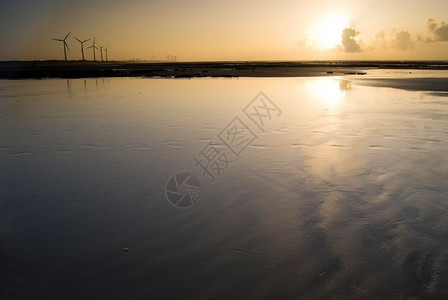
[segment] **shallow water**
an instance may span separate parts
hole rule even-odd
[[[283,298],[438,297],[447,296],[448,272],[448,99],[426,93],[356,85],[350,77],[308,78],[198,79],[189,80],[118,78],[93,79],[0,81],[0,298],[72,299],[87,298],[150,298],[155,296],[178,298]],[[165,189],[171,176],[183,172],[191,174],[200,181],[201,197],[192,207],[179,209],[168,201]],[[228,163],[212,181],[194,161],[211,141],[226,155]],[[234,145],[233,152],[223,142],[235,116],[247,126],[241,147]],[[261,116],[252,115],[254,122],[243,111],[261,91],[270,99],[270,113],[258,105]],[[260,117],[265,122],[258,128]]]

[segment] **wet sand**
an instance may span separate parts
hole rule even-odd
[[[73,79],[78,78],[134,77],[173,78],[201,78],[214,77],[219,78],[246,77],[250,78],[265,77],[301,77],[324,76],[357,76],[357,84],[380,87],[389,87],[412,91],[423,91],[432,92],[436,95],[447,96],[448,90],[448,77],[421,78],[414,76],[403,78],[390,77],[386,78],[363,78],[382,70],[400,70],[410,74],[417,73],[422,70],[448,70],[448,62],[401,62],[387,61],[383,62],[375,61],[337,61],[327,62],[323,61],[311,62],[168,62],[128,62],[52,61],[30,61],[18,62],[13,61],[9,62],[0,62],[0,79],[28,79],[61,78]]]
[[[151,298],[192,299],[446,299],[448,282],[448,154],[447,99],[423,92],[358,84],[376,79],[446,78],[442,72],[391,70],[385,73],[371,69],[364,75],[276,78],[195,78],[187,80],[144,78],[118,78],[10,80],[0,82],[0,299],[146,299]],[[215,182],[210,182],[192,160],[235,116],[239,116],[258,137],[239,156],[228,157],[233,161]],[[201,182],[201,198],[194,207],[178,210],[166,200],[164,188],[170,176],[180,171],[193,173]],[[268,121],[262,131],[241,111],[261,90],[283,111],[281,115]]]
[[[358,80],[357,83],[363,85],[378,87],[387,87],[405,90],[412,91],[428,91],[433,92],[433,95],[444,96],[448,96],[448,78],[390,78],[386,79],[382,78],[378,78],[374,79],[368,79]]]

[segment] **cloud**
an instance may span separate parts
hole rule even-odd
[[[372,41],[366,50],[372,51],[377,50],[383,51],[387,50],[391,48],[399,50],[405,50],[412,49],[414,45],[414,42],[409,31],[401,31],[399,32],[393,28],[387,33],[383,30],[378,33]],[[418,36],[416,40],[420,42],[424,37]]]
[[[448,24],[444,22],[439,23],[435,22],[435,20],[431,18],[427,20],[427,26],[429,31],[434,34],[434,40],[437,41],[448,41]]]
[[[361,52],[361,48],[356,39],[356,38],[359,34],[358,30],[357,32],[353,27],[348,27],[343,30],[342,35],[342,43],[345,52],[352,52],[350,53],[357,52]]]
[[[387,50],[388,48],[387,44],[388,42],[386,37],[386,33],[383,31],[381,31],[375,36],[374,45],[370,47],[374,48],[372,49],[378,48],[381,50]]]
[[[393,47],[397,49],[402,50],[412,49],[413,45],[412,39],[411,38],[411,34],[408,32],[410,31],[402,31],[398,33],[395,33],[395,40],[393,46]]]

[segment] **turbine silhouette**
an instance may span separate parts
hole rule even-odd
[[[98,45],[100,49],[101,61],[103,61],[103,49],[104,47],[99,44]]]
[[[83,41],[82,41],[79,39],[75,37],[73,38],[75,39],[79,42],[80,42],[82,56],[82,60],[85,60],[84,55],[84,51],[83,44],[91,39],[87,39]]]
[[[108,48],[106,48],[104,49],[106,58],[106,63],[108,60]]]
[[[87,48],[88,49],[92,48],[93,54],[93,58],[95,62],[96,60],[95,49],[98,50],[98,46],[97,48],[95,41],[95,37],[92,44],[92,45]]]
[[[72,32],[69,32],[65,37],[64,39],[54,39],[53,37],[53,40],[63,42],[63,46],[64,54],[65,61],[67,61],[67,57],[66,50],[67,50],[71,51],[70,50],[66,42],[66,40],[70,34]]]

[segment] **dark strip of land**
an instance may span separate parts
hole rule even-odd
[[[448,97],[448,77],[441,77],[439,78],[373,78],[363,78],[355,81],[356,84],[377,87],[382,87],[400,89],[410,91],[425,91],[430,92],[431,95],[438,96]]]
[[[328,61],[306,62],[162,62],[108,62],[74,61],[9,61],[0,63],[0,79],[55,78],[80,78],[103,77],[155,77],[178,78],[207,77],[289,77],[347,75],[363,75],[365,70],[378,68],[405,69],[427,69],[448,70],[448,61],[442,61],[421,62],[415,61],[404,62],[378,61]]]

